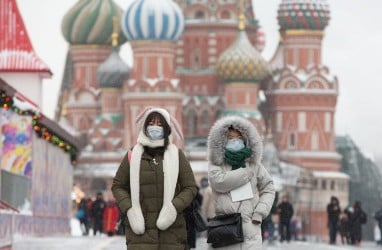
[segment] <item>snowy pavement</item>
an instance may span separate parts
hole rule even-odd
[[[78,250],[122,250],[126,249],[125,244],[125,238],[122,236],[107,237],[105,234],[101,235],[93,236],[90,232],[90,236],[81,236],[81,232],[79,228],[79,224],[77,220],[72,220],[71,224],[72,230],[72,236],[52,237],[34,237],[14,236],[13,250]],[[297,242],[283,243],[276,242],[272,245],[264,244],[263,250],[356,250],[360,249],[367,250],[381,250],[382,246],[378,246],[372,242],[364,242],[359,248],[348,246],[342,246],[340,245],[334,246],[323,243]],[[196,250],[203,250],[207,249],[206,238],[197,238],[197,246]]]
[[[61,237],[49,237],[39,238],[29,237],[16,239],[13,246],[13,250],[76,250],[74,249],[83,250],[122,250],[126,249],[125,244],[125,238],[121,236],[109,237],[104,235],[100,236],[83,236]],[[293,242],[289,243],[277,243],[274,245],[264,245],[263,250],[354,250],[358,249],[369,250],[373,250],[382,249],[381,245],[378,247],[375,243],[369,242],[363,243],[363,245],[359,248],[348,246],[332,246],[327,244],[323,244],[302,242]],[[205,250],[206,248],[205,238],[199,238],[197,242],[197,246],[196,250]]]

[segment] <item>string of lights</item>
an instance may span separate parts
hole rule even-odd
[[[0,90],[0,108],[7,110],[11,110],[19,115],[26,116],[32,116],[32,125],[33,129],[38,137],[47,141],[55,146],[59,147],[66,152],[70,154],[72,163],[75,163],[77,158],[78,152],[76,148],[68,142],[59,136],[53,131],[42,123],[43,116],[34,110],[24,110],[15,105],[12,97],[7,95],[4,90]]]

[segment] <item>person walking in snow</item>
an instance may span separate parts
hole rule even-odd
[[[197,190],[192,169],[182,150],[173,144],[173,135],[178,135],[179,139],[182,139],[181,133],[175,121],[165,109],[159,108],[147,108],[137,119],[139,130],[137,141],[131,152],[127,152],[121,163],[113,180],[112,192],[121,211],[127,215],[125,231],[127,246],[128,250],[144,249],[149,250],[179,250],[188,249],[186,225],[183,214],[184,209],[190,205],[196,194]]]
[[[245,250],[249,249],[253,250],[262,249],[261,223],[268,215],[271,209],[275,196],[275,190],[272,179],[261,163],[262,153],[262,141],[254,125],[247,120],[241,117],[232,116],[222,118],[215,123],[210,131],[208,139],[208,159],[209,163],[208,176],[212,191],[212,195],[215,206],[215,215],[221,215],[235,213],[241,213],[244,238],[244,242],[218,249],[236,250],[235,249]],[[233,202],[231,198],[231,191],[249,183],[252,198]]]

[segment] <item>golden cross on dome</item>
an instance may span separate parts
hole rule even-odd
[[[239,22],[238,26],[239,30],[244,30],[245,28],[245,23],[244,6],[244,0],[240,0],[240,4],[239,17]]]
[[[119,31],[118,20],[117,16],[114,16],[113,19],[113,32],[111,36],[112,40],[112,46],[114,47],[118,46],[118,35]]]

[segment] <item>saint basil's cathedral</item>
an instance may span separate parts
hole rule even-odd
[[[207,174],[206,149],[206,140],[210,128],[220,116],[239,115],[250,120],[264,137],[264,165],[279,184],[279,192],[288,195],[295,206],[296,215],[302,223],[302,230],[305,235],[316,236],[326,236],[326,206],[332,195],[337,196],[342,204],[347,204],[349,176],[340,172],[340,155],[336,152],[334,124],[338,89],[338,80],[322,62],[322,40],[330,18],[329,7],[325,0],[281,0],[278,11],[280,42],[272,58],[268,62],[260,54],[266,43],[251,0],[242,1],[239,7],[237,0],[135,0],[124,11],[111,0],[79,0],[62,19],[62,32],[69,46],[55,119],[67,130],[79,139],[82,149],[75,171],[75,181],[88,194],[103,190],[108,194],[113,177],[127,149],[133,146],[137,135],[135,119],[146,106],[159,106],[167,109],[177,120],[182,128],[185,141],[178,144],[185,149],[198,181]],[[119,56],[119,46],[130,43],[133,54],[133,65],[131,69]]]

